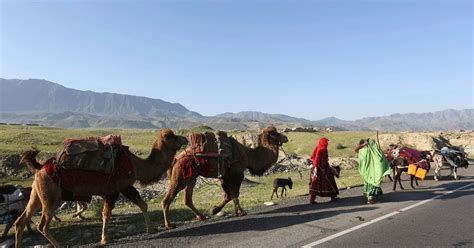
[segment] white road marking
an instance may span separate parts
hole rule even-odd
[[[365,223],[361,224],[324,238],[303,246],[301,247],[304,248],[308,248],[313,247],[331,240],[346,234],[377,222],[393,216],[408,210],[424,204],[444,196],[463,189],[471,186],[474,185],[474,183],[469,184],[450,191],[445,192],[440,195],[431,198],[414,204],[409,206],[385,215],[369,221]]]

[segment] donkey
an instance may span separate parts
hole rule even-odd
[[[283,192],[285,192],[285,197],[287,196],[286,191],[286,186],[288,186],[290,190],[291,188],[292,190],[293,183],[292,179],[289,176],[288,179],[280,178],[278,178],[274,179],[273,184],[273,192],[271,198],[272,201],[273,197],[273,196],[275,193],[278,199],[278,193],[277,191],[280,186],[282,188],[281,195],[282,199],[283,197]]]
[[[440,176],[440,170],[444,167],[449,167],[451,171],[451,172],[448,176],[448,177],[452,175],[453,175],[454,179],[458,181],[457,171],[458,167],[463,167],[467,168],[469,164],[466,158],[467,157],[465,153],[463,152],[456,152],[454,156],[458,163],[457,163],[450,159],[442,155],[440,151],[434,149],[430,151],[430,155],[435,166],[435,173],[434,178],[437,182],[438,181]]]

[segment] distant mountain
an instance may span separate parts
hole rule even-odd
[[[335,130],[371,130],[396,131],[424,131],[466,129],[474,130],[474,109],[456,110],[447,110],[428,113],[393,114],[389,116],[363,118],[355,121],[347,121],[332,117],[314,121],[281,114],[273,114],[251,111],[247,111],[235,113],[225,113],[214,116],[203,116],[186,108],[178,103],[172,103],[159,99],[112,93],[101,93],[71,89],[55,83],[44,80],[33,79],[25,80],[0,78],[0,122],[11,123],[30,123],[56,127],[73,128],[190,128],[201,125],[206,125],[219,130],[237,130],[261,128],[272,124],[279,128],[308,127],[331,127]]]
[[[214,117],[221,118],[231,118],[249,121],[258,121],[260,122],[275,121],[275,120],[284,122],[303,123],[311,123],[311,121],[303,118],[299,118],[293,117],[287,115],[279,114],[269,114],[260,112],[252,111],[243,111],[241,112],[235,113],[231,113],[229,112],[217,115]]]
[[[194,117],[198,118],[203,117],[195,112],[190,111],[178,103],[170,103],[159,99],[111,93],[98,93],[90,91],[83,91],[67,88],[58,84],[44,80],[32,79],[26,80],[10,79],[12,80],[0,79],[0,104],[2,112],[13,112],[17,113],[26,112],[67,112],[84,113],[125,118],[161,117],[172,118]]]
[[[442,130],[460,130],[458,129],[470,130],[474,130],[474,109],[457,110],[449,109],[447,110],[425,113],[393,114],[388,116],[364,118],[354,122],[357,126],[380,130],[393,131],[419,131]]]

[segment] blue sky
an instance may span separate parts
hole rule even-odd
[[[150,1],[1,1],[0,78],[39,78],[55,82],[71,88],[145,96],[183,104],[188,109],[207,115],[248,110],[285,114],[314,120],[331,116],[351,120],[363,117],[400,113],[473,108],[473,81],[472,46],[473,22],[471,1],[387,1]]]

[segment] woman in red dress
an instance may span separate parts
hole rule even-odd
[[[327,197],[331,197],[331,201],[334,201],[338,199],[337,195],[339,194],[335,179],[333,174],[329,167],[327,146],[329,141],[328,139],[324,137],[320,139],[318,146],[314,150],[311,156],[311,160],[313,161],[313,166],[311,171],[310,190],[309,188],[310,198],[310,203],[315,204],[316,196]]]

